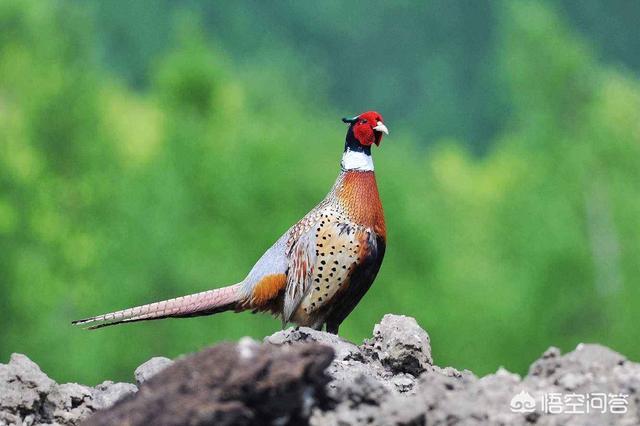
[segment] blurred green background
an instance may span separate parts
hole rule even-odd
[[[25,352],[56,380],[94,383],[107,379],[131,380],[133,368],[154,355],[177,356],[221,340],[249,335],[260,338],[280,328],[279,322],[264,316],[227,313],[212,317],[143,323],[88,332],[70,327],[72,319],[238,282],[270,244],[326,194],[337,174],[346,128],[338,118],[374,108],[382,113],[392,133],[373,154],[388,224],[388,253],[375,285],[340,329],[344,337],[360,342],[386,312],[413,315],[431,335],[436,362],[485,374],[503,366],[520,373],[551,344],[570,351],[579,341],[604,343],[636,360],[640,359],[637,328],[640,303],[640,71],[640,2],[595,0],[547,2],[509,1],[452,2],[447,0],[383,2],[30,1],[2,0],[0,4],[0,361],[5,362],[11,352]]]

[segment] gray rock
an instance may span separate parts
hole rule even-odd
[[[153,357],[141,365],[135,370],[134,374],[136,382],[138,386],[148,380],[155,375],[173,363],[173,361],[168,358],[164,357]]]
[[[373,337],[359,346],[334,335],[306,328],[289,328],[266,338],[262,344],[245,337],[236,344],[222,344],[173,363],[165,358],[154,358],[136,369],[136,381],[142,383],[140,393],[133,384],[106,382],[93,388],[73,383],[58,385],[25,356],[14,354],[8,364],[0,366],[0,424],[51,424],[74,425],[86,420],[91,424],[147,424],[150,418],[161,424],[251,424],[259,422],[283,425],[305,423],[313,425],[515,425],[640,425],[640,364],[629,361],[620,354],[600,345],[582,344],[565,355],[552,346],[533,364],[524,378],[500,367],[495,373],[479,378],[469,371],[433,365],[429,337],[412,318],[387,314],[374,329]],[[542,397],[553,393],[562,395],[603,393],[627,395],[627,413],[548,414],[541,405]],[[522,401],[534,402],[530,412],[514,412]],[[101,414],[93,416],[95,410],[103,410]]]
[[[36,364],[24,355],[13,353],[8,364],[0,364],[0,423],[16,423],[16,419],[23,413],[37,413],[43,409],[45,403],[46,395],[55,387],[55,382],[42,372]],[[24,422],[32,421],[25,417]]]
[[[64,425],[76,425],[91,415],[95,410],[108,408],[120,399],[135,392],[137,388],[131,384],[106,382],[94,388],[74,383],[58,384],[41,371],[38,365],[24,355],[13,353],[8,364],[0,364],[0,425],[18,424],[23,425],[57,424]]]
[[[417,376],[428,369],[433,363],[431,352],[430,339],[427,333],[419,326],[414,318],[400,315],[386,314],[381,322],[374,327],[374,334],[373,338],[365,342],[365,347],[374,353],[383,365],[395,373],[407,373]]]
[[[337,335],[315,330],[307,327],[292,327],[287,329],[277,332],[272,335],[265,338],[264,341],[274,345],[288,345],[294,343],[318,343],[332,347],[335,353],[336,359],[342,360],[354,357],[361,357],[361,352],[357,345],[344,339]]]
[[[309,422],[316,425],[333,424],[375,424],[379,425],[396,424],[422,424],[424,420],[424,413],[415,402],[417,376],[428,369],[432,362],[428,335],[417,324],[413,318],[393,315],[387,315],[374,329],[374,337],[357,346],[338,337],[314,331],[314,341],[332,346],[338,355],[327,371],[333,379],[329,384],[327,394],[332,400],[333,409],[329,411],[315,410]],[[295,339],[296,334],[284,333],[278,335],[279,341],[283,340]]]
[[[103,410],[112,406],[117,402],[128,396],[135,394],[138,389],[135,385],[128,383],[115,383],[111,381],[106,381],[96,386],[91,403],[89,404],[92,409],[97,410]]]
[[[562,357],[558,348],[551,347],[547,350],[540,359],[534,362],[530,368],[529,372],[529,376],[543,377],[557,377],[559,369],[561,375],[568,369],[585,372],[589,370],[593,372],[602,373],[612,368],[625,362],[626,358],[614,351],[601,345],[591,344],[581,344],[573,351]]]
[[[93,397],[94,389],[86,386],[74,383],[68,383],[55,386],[46,398],[48,410],[50,414],[48,417],[53,418],[57,423],[64,424],[74,424],[88,417],[93,411],[90,407],[90,403]]]

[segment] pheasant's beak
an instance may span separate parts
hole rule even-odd
[[[388,129],[382,122],[378,121],[376,126],[372,128],[374,129],[373,130],[383,133],[386,135],[390,134]]]

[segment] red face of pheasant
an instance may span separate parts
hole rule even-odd
[[[388,129],[384,124],[382,116],[378,113],[374,111],[369,111],[352,118],[343,118],[343,122],[352,124],[351,125],[350,131],[352,131],[354,137],[360,145],[368,147],[375,143],[378,147],[380,145],[383,135],[383,134],[388,135]]]

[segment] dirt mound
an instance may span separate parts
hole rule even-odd
[[[74,425],[84,421],[88,425],[262,425],[336,425],[427,425],[640,425],[640,365],[605,347],[597,345],[580,345],[572,352],[561,356],[559,349],[551,348],[535,361],[524,379],[503,369],[481,378],[468,371],[433,365],[429,335],[412,318],[387,314],[374,329],[374,336],[358,346],[337,336],[305,328],[291,328],[271,335],[261,343],[245,338],[236,344],[221,344],[172,362],[165,358],[152,358],[134,372],[139,388],[132,384],[106,382],[94,388],[73,384],[56,384],[25,356],[14,354],[7,365],[0,364],[0,424],[52,424]]]

